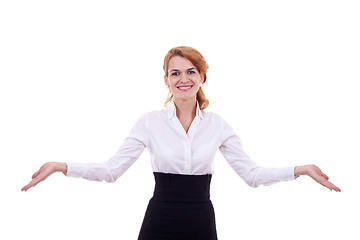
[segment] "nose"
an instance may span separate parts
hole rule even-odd
[[[180,82],[185,83],[189,81],[190,80],[188,76],[186,75],[188,74],[180,74]]]

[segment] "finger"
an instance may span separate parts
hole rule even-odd
[[[337,192],[341,192],[340,188],[339,188],[332,183],[327,180],[323,177],[322,176],[318,176],[315,180],[319,183],[325,187],[329,188],[331,190],[335,190]]]
[[[341,189],[334,185],[333,184],[333,189],[337,192],[341,192]]]
[[[32,175],[32,179],[36,178],[40,173],[42,169],[40,168],[39,170]]]
[[[315,169],[314,169],[317,174],[323,177],[327,180],[329,180],[329,178],[324,172],[323,173],[321,169],[316,166],[315,165]]]
[[[329,178],[326,174],[321,171],[321,175],[327,180],[329,180]]]
[[[43,175],[44,174],[40,174],[29,183],[25,187],[24,186],[22,190],[26,191],[30,188],[35,186],[40,182],[46,179],[45,178]]]
[[[22,191],[26,191],[25,192],[30,188],[36,185],[37,184],[34,180],[30,182],[28,184],[22,188]]]
[[[328,180],[320,173],[322,172],[314,172],[314,174],[310,174],[309,176],[315,180],[317,182],[321,184],[322,184]]]
[[[24,186],[21,190],[21,191],[25,191],[25,192],[31,187],[30,182],[28,185]]]
[[[43,172],[47,169],[48,163],[46,163],[42,165],[38,171],[33,174],[32,179],[36,178],[39,174]]]
[[[31,186],[32,188],[32,185],[30,181],[28,184],[21,189],[21,191],[25,191],[26,192]]]
[[[22,191],[27,191],[28,187],[28,185],[24,186],[21,190]]]
[[[331,190],[335,190],[337,192],[341,192],[341,189],[336,186],[332,183],[328,181],[321,183],[322,185],[330,189]]]

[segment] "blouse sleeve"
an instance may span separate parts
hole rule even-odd
[[[137,122],[130,132],[129,136],[125,139],[123,143],[113,157],[111,157],[108,161],[101,163],[66,163],[68,167],[66,175],[70,177],[85,178],[83,179],[98,181],[114,182],[137,160],[143,151],[146,146],[148,145],[147,116],[145,113]]]
[[[227,161],[230,165],[235,171],[248,185],[252,187],[256,187],[260,185],[270,185],[282,181],[287,181],[295,179],[294,174],[294,167],[274,168],[266,168],[257,166],[247,155],[244,151],[242,145],[240,138],[236,135],[230,125],[226,121],[222,119],[222,144],[219,149]]]

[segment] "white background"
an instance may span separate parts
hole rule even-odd
[[[162,70],[163,58],[170,48],[181,45],[196,47],[204,56],[210,65],[206,93],[210,100],[209,110],[222,115],[233,127],[243,141],[246,153],[259,165],[267,167],[279,167],[315,163],[343,190],[339,193],[332,192],[304,176],[292,182],[281,183],[268,187],[250,188],[235,174],[221,154],[217,154],[211,192],[215,209],[219,239],[358,239],[359,193],[358,180],[360,131],[359,95],[360,67],[360,9],[357,1],[140,1],[0,1],[0,105],[1,215],[0,239],[136,239],[148,201],[152,194],[154,182],[148,152],[144,151],[139,160],[114,184],[69,178],[59,173],[25,193],[20,190],[40,166],[47,161],[98,162],[105,161],[115,153],[137,119],[145,112],[161,109],[167,95]]]

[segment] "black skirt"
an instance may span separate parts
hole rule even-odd
[[[217,240],[214,209],[211,201],[209,192],[211,179],[212,175],[191,175],[171,174],[154,172],[155,180],[155,185],[154,196],[150,199],[140,231],[138,240]]]

